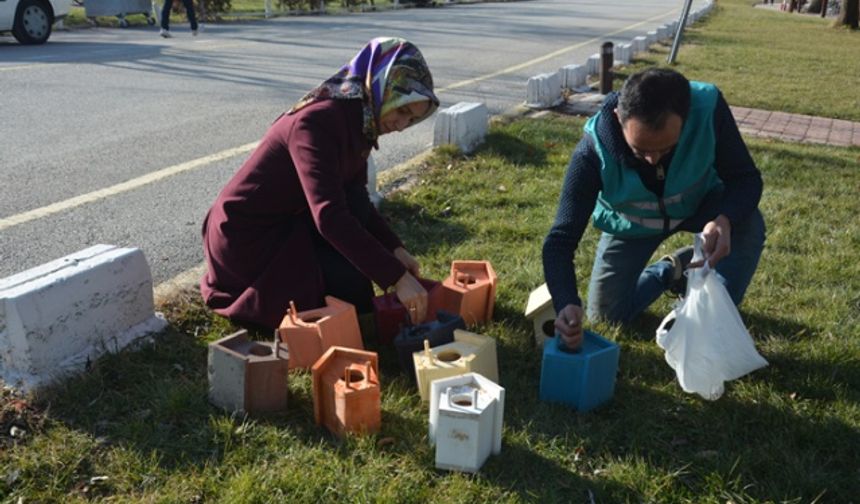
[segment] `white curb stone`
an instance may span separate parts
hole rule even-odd
[[[633,45],[634,53],[636,54],[647,51],[647,42],[645,36],[638,36],[634,38],[632,43]]]
[[[109,245],[96,245],[62,258],[0,280],[0,378],[8,385],[27,391],[38,388],[71,373],[83,370],[87,362],[109,352],[117,352],[137,338],[163,329],[168,323],[153,311],[153,287],[150,269],[141,250],[134,248],[121,248]]]
[[[586,69],[584,66],[575,64],[562,67],[559,71],[562,78],[562,87],[566,89],[575,89],[585,85],[587,77]]]
[[[586,65],[586,71],[588,75],[598,75],[600,70],[600,62],[601,58],[599,53],[596,53],[588,58]]]
[[[375,207],[378,207],[383,197],[378,191],[377,173],[378,169],[371,154],[367,160],[367,190],[371,201]]]
[[[614,62],[615,65],[629,65],[632,57],[632,44],[621,44],[615,47]]]
[[[530,108],[542,109],[549,108],[559,105],[563,99],[561,92],[561,77],[558,71],[534,76],[529,79],[527,85],[527,89],[526,106]]]
[[[489,113],[487,107],[482,103],[460,102],[446,109],[440,110],[437,114],[434,126],[434,146],[449,144],[457,145],[463,153],[470,153],[483,142],[488,129]],[[560,84],[557,93],[560,97]],[[531,78],[528,84],[531,88]]]
[[[653,44],[657,42],[659,39],[658,40],[656,29],[655,31],[651,31],[647,32],[646,37],[646,45],[649,47]]]

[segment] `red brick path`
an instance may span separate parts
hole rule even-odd
[[[733,114],[742,133],[756,136],[769,137],[787,141],[815,143],[839,146],[860,146],[860,122],[855,122],[843,120],[739,107],[731,107]]]

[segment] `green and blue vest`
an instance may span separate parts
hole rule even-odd
[[[602,185],[592,217],[595,227],[613,235],[630,238],[652,236],[672,231],[685,219],[694,214],[704,196],[711,190],[722,184],[714,167],[716,142],[714,127],[714,112],[718,97],[718,89],[710,84],[691,81],[691,105],[668,169],[662,199],[647,189],[644,185],[635,169],[624,165],[609,153],[597,135],[596,130],[601,111],[587,121],[584,130],[591,138],[601,162],[601,175]]]

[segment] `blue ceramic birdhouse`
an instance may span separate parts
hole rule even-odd
[[[540,385],[540,399],[544,401],[564,403],[581,412],[588,411],[610,400],[613,394],[620,352],[618,345],[590,331],[584,331],[582,346],[576,351],[570,351],[557,335],[544,346]]]

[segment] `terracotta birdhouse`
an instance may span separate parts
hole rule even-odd
[[[555,334],[554,322],[557,315],[552,304],[552,298],[545,283],[530,293],[525,312],[525,317],[533,321],[535,343],[538,348],[543,348],[545,341],[553,338]]]
[[[401,304],[395,293],[392,292],[375,297],[373,301],[377,337],[380,344],[390,344],[403,327],[408,316],[406,307]],[[427,292],[428,296],[427,314],[425,322],[436,320],[436,312],[440,305],[442,293],[442,287],[440,282],[419,278],[418,280]]]
[[[438,379],[474,372],[478,373],[494,382],[498,383],[498,369],[496,347],[496,341],[491,337],[458,329],[454,329],[454,342],[430,348],[429,341],[424,342],[425,346],[424,350],[413,353],[414,366],[421,399],[425,401],[429,401],[430,386],[431,382]]]
[[[359,349],[364,348],[354,305],[331,296],[325,296],[326,306],[321,308],[298,312],[292,303],[278,330],[281,339],[288,345],[290,356],[290,369],[301,368],[310,368],[329,347],[338,346]]]
[[[381,393],[378,374],[378,358],[376,353],[335,346],[330,348],[312,367],[312,384],[315,420],[318,425],[323,425],[335,435],[342,436],[346,433],[371,433],[378,432],[381,422]]]
[[[492,319],[496,293],[497,276],[489,261],[473,261],[459,260],[452,262],[450,276],[443,281],[442,307],[447,311],[460,314],[468,326],[487,322]]]
[[[275,412],[285,410],[287,405],[288,383],[288,353],[286,345],[277,341],[271,342],[261,342],[249,340],[247,331],[243,330],[210,343],[208,347],[208,374],[209,390],[208,394],[210,402],[228,411],[239,411],[251,414]]]
[[[430,396],[429,433],[430,444],[435,444],[435,463],[437,468],[477,473],[490,454],[500,454],[501,448],[505,395],[505,389],[476,372],[432,381]]]
[[[564,403],[581,412],[590,410],[611,399],[613,395],[620,352],[618,345],[590,331],[584,331],[582,347],[576,351],[569,350],[558,335],[544,345],[540,384],[540,399],[544,401]]]

